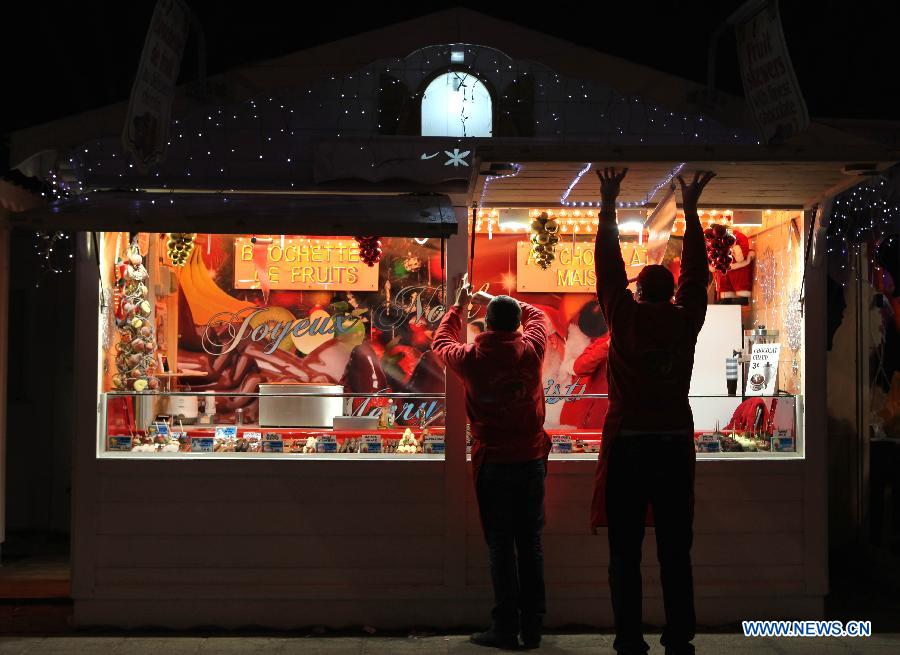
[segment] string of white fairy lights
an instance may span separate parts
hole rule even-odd
[[[648,205],[660,190],[671,184],[673,179],[682,171],[687,162],[681,162],[672,169],[640,199],[635,201],[617,201],[617,208],[625,208],[644,207]],[[584,176],[593,167],[591,162],[584,165],[575,176],[560,197],[560,205],[568,207],[600,207],[600,201],[571,201],[567,199]]]

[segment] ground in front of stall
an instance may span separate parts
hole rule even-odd
[[[178,637],[112,636],[8,637],[0,638],[0,655],[41,655],[54,653],[155,655],[162,653],[177,655],[190,653],[207,654],[220,653],[333,655],[354,654],[379,655],[410,654],[434,655],[500,652],[470,644],[464,634],[408,637],[311,637],[262,637],[256,636]],[[793,653],[842,654],[887,654],[900,652],[900,633],[886,633],[865,639],[748,639],[734,634],[703,634],[694,639],[698,653],[720,654],[732,652],[736,655],[788,655]],[[551,634],[546,636],[542,647],[533,653],[586,655],[590,653],[612,653],[612,634]],[[651,646],[650,655],[662,654],[663,650],[658,644],[658,635],[648,635],[655,645]]]

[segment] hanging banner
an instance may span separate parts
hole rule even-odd
[[[664,260],[669,241],[677,215],[677,206],[674,188],[670,188],[663,200],[657,206],[646,222],[646,227],[648,231],[648,238],[646,246],[648,264],[662,264]]]
[[[183,53],[189,32],[189,8],[180,0],[158,0],[153,13],[132,89],[122,139],[124,151],[132,155],[138,169],[143,172],[164,159],[168,140],[172,104]]]
[[[793,68],[783,32],[777,0],[771,0],[761,10],[736,28],[737,50],[740,63],[746,100],[750,106],[761,137],[767,143],[782,141],[803,130],[809,125],[808,111]]]
[[[542,269],[534,260],[530,242],[524,240],[517,242],[517,265],[516,280],[517,292],[596,293],[596,274],[594,264],[594,241],[573,241],[563,239],[555,247],[555,258],[547,269]],[[635,277],[647,262],[647,253],[643,246],[636,243],[622,242],[621,247],[628,278]]]
[[[271,289],[310,290],[324,289],[333,290],[374,291],[378,289],[378,265],[369,266],[362,262],[358,243],[352,239],[296,239],[292,238],[276,239],[266,247],[265,253],[256,253],[263,261],[254,261],[254,246],[249,238],[236,238],[235,243],[234,270],[234,289],[260,289],[259,269],[263,268],[268,274],[268,284]]]

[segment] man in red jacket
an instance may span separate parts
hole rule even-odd
[[[491,575],[495,601],[490,629],[472,636],[472,641],[480,645],[517,649],[520,629],[525,648],[539,648],[545,604],[541,534],[544,521],[544,481],[550,442],[543,428],[545,412],[541,370],[547,339],[544,312],[508,296],[496,296],[487,303],[485,329],[471,344],[460,344],[463,317],[470,303],[470,286],[462,283],[457,293],[455,304],[447,312],[434,334],[432,349],[465,384],[467,412],[472,430],[472,457],[477,497],[485,539],[488,545]]]
[[[652,506],[666,620],[661,640],[667,655],[692,654],[695,625],[691,560],[694,465],[693,419],[688,397],[697,337],[706,316],[708,271],[703,233],[696,208],[701,193],[715,173],[697,173],[689,185],[679,176],[686,224],[681,267],[677,290],[673,276],[664,266],[648,265],[638,275],[636,299],[629,288],[621,251],[615,209],[622,179],[627,172],[608,168],[599,174],[601,186],[601,208],[595,253],[598,298],[611,333],[608,363],[609,407],[605,422],[592,511],[592,525],[603,525],[607,517],[610,554],[609,576],[616,631],[614,647],[619,654],[647,653],[649,649],[642,632],[641,551],[648,505]]]

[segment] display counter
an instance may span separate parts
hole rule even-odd
[[[346,455],[403,457],[416,454],[443,457],[446,447],[444,394],[334,394],[307,392],[232,395],[212,392],[197,396],[188,392],[108,392],[102,399],[104,410],[98,452],[105,457],[145,455],[208,457],[221,455],[310,456]],[[803,439],[796,420],[803,407],[798,397],[785,394],[771,397],[691,396],[690,400],[695,420],[694,440],[698,459],[763,457],[803,457]],[[557,427],[546,430],[551,442],[550,459],[557,460],[596,459],[602,444],[602,430]],[[329,418],[330,426],[305,424],[303,412],[310,412],[310,403],[330,403],[339,415]],[[571,405],[607,402],[607,394],[582,394],[558,398]],[[275,398],[283,401],[285,409],[274,426],[265,411]],[[250,408],[244,420],[244,412],[234,413],[216,414],[216,407],[232,407],[238,403]],[[176,412],[185,408],[192,410],[189,419]],[[283,420],[296,407],[294,422]],[[472,445],[467,437],[467,451]]]

